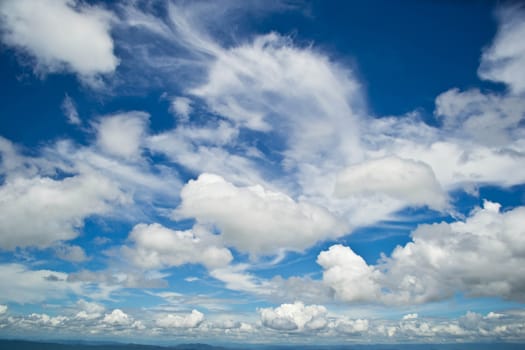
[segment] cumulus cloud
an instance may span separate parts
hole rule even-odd
[[[355,336],[359,336],[369,331],[369,321],[366,319],[354,319],[356,320],[348,319],[342,319],[334,321],[334,327],[338,333],[345,335]]]
[[[6,313],[7,313],[8,307],[7,305],[0,305],[0,315],[2,315]]]
[[[58,180],[46,177],[37,177],[29,178],[17,177],[4,183],[0,188],[0,248],[11,250],[17,247],[48,247],[59,241],[70,240],[78,236],[78,231],[83,225],[83,220],[91,215],[109,213],[112,209],[111,205],[124,202],[124,197],[117,185],[104,177],[92,174],[90,175],[78,175]]]
[[[314,331],[324,328],[327,324],[326,316],[327,312],[326,307],[319,305],[305,305],[301,302],[296,302],[292,304],[283,304],[276,308],[262,308],[258,310],[260,314],[262,324],[266,327],[281,331],[296,331],[300,332],[305,331]]]
[[[92,6],[72,0],[41,0],[37,1],[25,0],[8,0],[1,3],[0,8],[2,39],[4,43],[22,50],[32,56],[36,62],[35,71],[44,73],[65,71],[76,73],[84,81],[93,86],[99,85],[98,74],[113,73],[119,62],[113,52],[114,44],[110,34],[111,24],[115,19],[113,14],[99,6]]]
[[[104,318],[102,320],[103,323],[114,326],[125,326],[129,325],[133,322],[133,318],[121,310],[119,309],[114,309],[111,313],[105,314]]]
[[[523,271],[525,246],[523,228],[521,224],[525,218],[525,207],[518,207],[502,213],[499,204],[485,201],[483,208],[478,208],[464,221],[426,225],[420,225],[411,235],[412,241],[403,246],[397,246],[389,257],[384,257],[379,264],[370,266],[349,248],[339,245],[332,246],[329,250],[320,253],[317,261],[323,268],[323,281],[332,288],[339,299],[353,302],[358,301],[381,301],[387,303],[420,303],[448,298],[459,290],[470,296],[491,296],[514,300],[523,301],[523,288],[525,284]]]
[[[340,245],[333,245],[327,251],[323,251],[318,255],[317,262],[323,269],[323,281],[333,289],[337,298],[350,301],[368,301],[377,299],[380,291],[380,287],[376,280],[379,274],[375,269],[367,264],[362,257],[353,252],[350,248]]]
[[[136,266],[145,269],[155,269],[176,266],[191,263],[199,263],[204,265],[209,268],[216,268],[225,266],[233,259],[232,255],[228,249],[221,246],[220,242],[216,236],[199,227],[194,227],[194,230],[180,231],[172,230],[159,224],[137,224],[130,233],[128,239],[132,244],[132,246],[125,246],[121,248],[122,255],[129,259],[130,262]]]
[[[245,252],[256,255],[263,254],[275,254],[282,250],[290,250],[301,251],[321,240],[338,237],[346,232],[346,226],[325,209],[302,201],[296,201],[282,193],[266,190],[262,186],[238,187],[226,181],[218,175],[202,174],[198,179],[189,181],[181,192],[181,204],[174,214],[178,217],[195,217],[199,222],[216,225],[220,231],[225,243]]]
[[[137,111],[128,112],[105,116],[95,125],[97,132],[97,142],[101,149],[111,155],[126,158],[136,159],[140,156],[141,148],[141,144],[146,134],[146,130],[149,118],[149,114]]]
[[[74,317],[75,319],[86,320],[92,320],[100,318],[105,310],[104,306],[98,303],[93,302],[89,302],[81,298],[75,305],[80,309]]]
[[[388,157],[379,159],[374,159],[345,168],[338,175],[335,187],[335,194],[340,197],[359,196],[372,196],[376,194],[390,196],[412,206],[427,205],[431,208],[440,210],[445,208],[447,204],[447,197],[437,180],[431,167],[422,162],[403,159],[396,157]]]
[[[195,328],[199,326],[204,320],[204,314],[195,309],[189,314],[180,315],[178,314],[168,314],[158,317],[156,321],[156,325],[163,328]]]
[[[482,55],[481,62],[478,73],[482,79],[506,83],[512,92],[518,94],[525,92],[525,51],[525,45],[521,39],[525,34],[525,10],[516,4],[515,6],[500,7],[497,13],[499,24],[498,32],[491,45],[484,50]]]

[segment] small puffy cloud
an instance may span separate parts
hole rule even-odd
[[[128,240],[134,244],[130,246],[125,246],[121,248],[121,253],[126,257],[136,266],[146,269],[155,269],[176,266],[191,263],[199,263],[204,265],[209,268],[214,268],[226,266],[233,258],[231,253],[228,249],[221,246],[219,241],[216,236],[199,227],[195,227],[193,230],[181,231],[171,230],[157,223],[149,225],[143,224],[139,224],[135,226],[129,235]]]
[[[258,310],[260,314],[262,324],[266,327],[281,331],[310,331],[323,329],[327,325],[327,321],[326,317],[327,311],[325,307],[320,305],[305,305],[301,302],[296,302],[292,304],[283,304],[276,308],[262,308]]]
[[[162,328],[195,328],[199,326],[204,320],[204,314],[195,309],[189,314],[182,314],[184,315],[176,314],[168,314],[160,316],[156,319],[156,325]]]
[[[58,180],[44,177],[25,178],[17,177],[4,183],[0,188],[0,248],[11,250],[17,247],[48,247],[59,241],[74,239],[78,234],[77,230],[83,226],[83,220],[88,216],[107,213],[112,210],[111,204],[117,205],[123,201],[124,197],[119,188],[106,178],[98,175],[79,175]],[[76,258],[80,257],[79,252],[71,252]]]
[[[335,189],[335,193],[338,197],[385,195],[401,201],[409,205],[416,206],[427,205],[431,208],[441,210],[447,206],[447,197],[437,180],[431,167],[422,162],[394,157],[386,157],[386,158],[370,160],[346,168],[338,174]]]
[[[318,256],[317,262],[323,269],[323,281],[333,289],[337,298],[348,301],[369,301],[377,298],[381,289],[377,281],[380,273],[373,267],[368,265],[363,258],[355,253],[348,247],[340,245],[333,245],[326,251],[321,252]]]
[[[187,183],[181,192],[181,204],[175,213],[176,217],[195,217],[199,223],[212,224],[219,228],[225,244],[231,245],[240,250],[254,255],[267,254],[275,254],[283,250],[290,250],[301,251],[321,240],[338,237],[346,232],[347,226],[336,218],[324,208],[300,201],[296,201],[282,193],[266,190],[262,186],[238,187],[228,182],[218,175],[208,174],[201,174],[197,180],[192,180]]]
[[[357,319],[353,320],[349,319],[342,319],[335,322],[335,328],[338,333],[345,335],[358,336],[369,331],[369,321],[365,319]]]
[[[418,314],[416,313],[410,313],[412,314],[407,314],[402,317],[403,320],[409,320],[416,319],[418,318]]]
[[[8,307],[7,305],[0,304],[0,315],[2,315],[6,313],[7,313]]]
[[[192,111],[192,102],[189,98],[185,97],[175,97],[172,101],[171,103],[170,110],[171,111],[178,117],[182,120],[185,121],[189,119],[189,116]]]
[[[497,14],[499,25],[497,34],[491,45],[484,50],[481,58],[481,62],[478,73],[482,79],[506,83],[512,92],[518,94],[525,92],[525,44],[522,39],[525,35],[525,12],[524,8],[517,5],[500,8]]]
[[[97,143],[101,149],[111,155],[126,158],[136,159],[140,157],[142,143],[146,134],[149,117],[148,113],[136,111],[129,112],[111,115],[102,117],[95,126],[97,131]]]
[[[79,246],[73,245],[61,244],[54,248],[56,256],[61,259],[72,262],[82,262],[88,260],[88,259],[83,248]]]
[[[103,312],[105,311],[105,307],[99,303],[89,302],[85,300],[81,299],[76,304],[80,311],[75,315],[75,319],[86,320],[91,320],[96,319],[102,316]]]
[[[80,118],[75,104],[73,100],[70,96],[66,94],[62,103],[61,107],[64,114],[67,118],[68,123],[71,124],[76,125],[80,125],[82,122]]]
[[[0,3],[0,9],[2,36],[3,42],[27,53],[34,58],[36,62],[35,71],[44,73],[65,71],[76,73],[83,81],[94,86],[99,85],[98,74],[112,73],[116,68],[119,62],[113,53],[114,45],[110,35],[111,23],[114,18],[113,14],[99,6],[92,6],[73,0],[7,0]]]
[[[127,326],[133,323],[133,318],[121,310],[119,309],[114,309],[111,313],[105,314],[104,318],[102,319],[102,323],[114,326]]]

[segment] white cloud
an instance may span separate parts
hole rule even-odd
[[[87,300],[80,299],[76,304],[80,311],[76,312],[75,319],[86,320],[93,320],[101,317],[106,308],[102,305],[97,303],[91,302],[85,301]]]
[[[349,248],[339,245],[332,246],[329,250],[320,253],[317,261],[323,268],[323,281],[334,290],[336,297],[345,301],[381,301],[385,303],[421,303],[448,298],[460,291],[469,296],[498,297],[519,301],[523,300],[524,273],[521,266],[525,266],[523,259],[525,248],[524,232],[522,223],[525,219],[525,207],[519,207],[501,213],[499,204],[486,201],[484,207],[476,210],[464,221],[419,226],[412,234],[412,241],[403,246],[398,246],[389,257],[384,257],[378,265],[370,266]]]
[[[105,116],[95,125],[97,130],[97,142],[101,149],[109,154],[134,160],[140,157],[142,143],[145,137],[149,117],[148,113],[137,111],[128,112]]]
[[[327,323],[326,317],[327,311],[325,307],[320,305],[305,305],[301,302],[296,302],[292,304],[283,304],[276,308],[262,308],[257,311],[260,313],[262,324],[266,327],[281,331],[296,331],[300,332],[305,331],[314,331],[326,327]]]
[[[163,328],[195,328],[199,326],[204,320],[204,314],[195,309],[189,314],[185,314],[181,315],[177,314],[168,314],[160,316],[156,318],[156,325]]]
[[[326,251],[321,252],[318,256],[317,262],[323,269],[323,281],[333,289],[337,298],[347,301],[368,301],[377,299],[380,292],[380,287],[376,281],[379,274],[373,267],[367,265],[363,258],[356,254],[348,247],[340,245],[333,245]]]
[[[60,299],[66,296],[70,293],[79,294],[83,291],[81,283],[75,282],[67,282],[67,274],[60,272],[49,270],[30,270],[22,264],[0,264],[0,295],[0,302],[34,303],[56,299]]]
[[[125,246],[121,248],[121,254],[127,258],[134,265],[146,269],[156,269],[182,265],[192,263],[199,263],[204,265],[209,268],[215,268],[225,266],[233,259],[232,255],[229,250],[221,246],[220,242],[217,237],[202,228],[196,227],[192,230],[184,231],[178,231],[169,229],[159,224],[137,224],[130,233],[128,239],[134,245],[130,246]]]
[[[345,335],[358,336],[362,335],[364,333],[368,332],[369,328],[369,321],[365,319],[357,319],[353,320],[349,319],[343,319],[335,321],[335,327],[336,331]]]
[[[103,323],[114,326],[127,326],[129,325],[133,322],[133,318],[121,310],[119,309],[114,309],[111,313],[105,314],[104,318],[102,320]]]
[[[70,96],[66,94],[62,103],[61,107],[64,114],[67,118],[68,123],[75,125],[79,125],[83,123],[82,122],[80,118],[75,104],[73,100]]]
[[[338,175],[335,187],[335,194],[340,197],[384,195],[397,199],[408,205],[416,206],[427,205],[431,208],[441,210],[447,206],[447,197],[441,188],[430,166],[422,162],[403,159],[396,157],[378,158],[344,168]]]
[[[0,13],[2,19],[2,38],[5,43],[25,51],[36,59],[36,72],[55,72],[70,71],[75,73],[86,82],[95,86],[99,84],[97,74],[112,73],[116,68],[119,62],[113,52],[114,45],[110,33],[111,23],[114,19],[114,15],[99,6],[91,6],[72,0],[9,0],[1,2]]]
[[[0,304],[0,315],[2,315],[6,313],[7,313],[8,307],[9,306]]]
[[[500,8],[497,14],[499,23],[498,31],[491,45],[484,50],[482,55],[481,62],[478,73],[482,79],[505,83],[509,86],[511,91],[518,94],[525,92],[525,44],[522,39],[525,35],[525,12],[522,6],[517,5]]]
[[[118,204],[124,201],[123,195],[115,184],[103,176],[91,175],[79,175],[58,180],[45,177],[24,178],[17,177],[3,184],[0,188],[0,248],[11,250],[20,247],[32,246],[37,247],[48,247],[59,241],[70,240],[78,236],[78,231],[83,225],[83,220],[91,215],[109,213],[112,209],[112,205]]]
[[[83,248],[79,246],[74,245],[60,244],[54,248],[56,256],[61,259],[72,262],[82,262],[88,260],[88,259]]]
[[[275,254],[283,250],[290,250],[301,251],[321,240],[338,237],[346,232],[347,227],[325,209],[302,201],[296,201],[282,193],[266,190],[262,186],[238,187],[226,181],[218,175],[203,174],[196,180],[192,180],[185,185],[181,192],[181,204],[175,213],[175,217],[195,217],[199,222],[216,225],[219,229],[226,245],[231,245],[242,251],[255,255],[266,254]]]
[[[418,314],[416,313],[410,313],[412,314],[407,314],[402,317],[403,320],[409,320],[416,319],[418,318]]]
[[[23,320],[23,322],[28,323],[35,327],[57,327],[65,324],[68,320],[68,318],[64,316],[55,316],[53,317],[46,314],[41,314],[33,313]]]
[[[519,127],[520,123],[525,117],[525,107],[520,97],[512,96],[503,96],[495,94],[483,93],[476,89],[462,92],[458,89],[451,89],[439,95],[436,99],[435,113],[443,122],[443,130],[455,137],[472,140],[482,145],[507,147],[515,140],[519,139],[524,133]]]
[[[189,119],[189,116],[192,111],[192,102],[189,98],[185,97],[175,97],[172,101],[170,108],[170,110],[174,112],[176,116],[180,118],[181,120],[186,121]]]

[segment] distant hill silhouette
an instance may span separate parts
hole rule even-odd
[[[406,344],[348,345],[327,346],[305,345],[272,346],[270,345],[248,345],[245,347],[239,345],[229,348],[197,343],[195,344],[184,344],[169,346],[161,346],[134,344],[112,343],[103,343],[74,341],[62,342],[42,342],[18,340],[0,340],[0,349],[5,350],[239,350],[243,349],[278,350],[304,349],[311,350],[521,350],[525,349],[525,344],[502,343],[460,344]]]

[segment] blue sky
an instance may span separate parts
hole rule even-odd
[[[4,337],[119,340],[158,343],[197,341],[227,343],[371,343],[496,341],[523,342],[525,338],[525,230],[525,123],[525,9],[515,2],[389,1],[352,2],[336,1],[195,1],[117,2],[58,0],[1,2],[0,100],[0,335]]]

